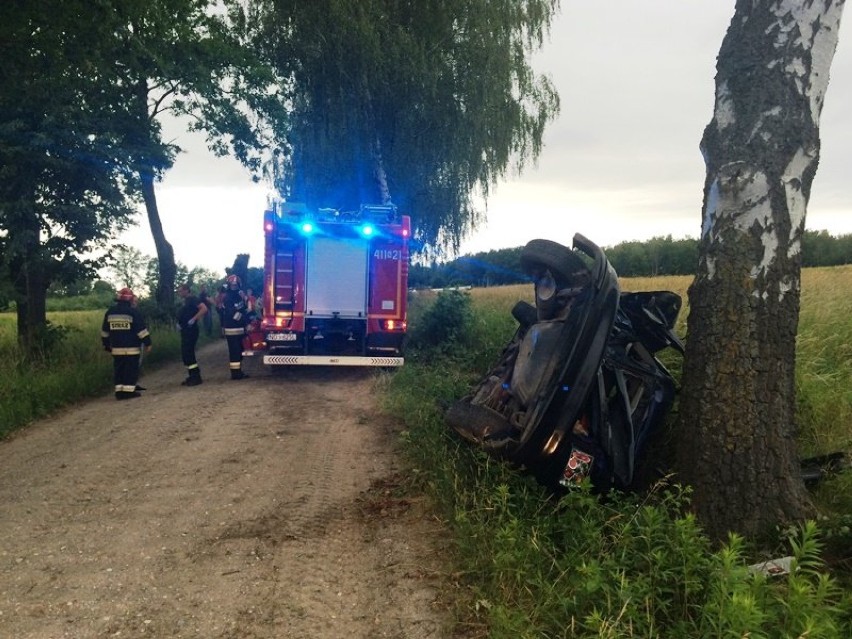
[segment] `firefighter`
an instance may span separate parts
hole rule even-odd
[[[197,297],[192,294],[189,284],[181,284],[177,292],[183,303],[178,312],[177,319],[177,326],[181,335],[181,352],[182,360],[187,369],[188,376],[181,384],[185,386],[194,386],[203,383],[196,357],[195,350],[199,335],[199,328],[198,321],[207,315],[208,310],[206,304]]]
[[[150,352],[152,344],[149,331],[141,314],[134,306],[135,295],[130,288],[123,288],[118,292],[115,304],[106,311],[102,325],[101,334],[103,346],[113,357],[115,396],[118,401],[142,396],[137,389],[140,357],[144,345],[145,352]]]
[[[246,332],[245,328],[248,322],[249,309],[247,307],[245,295],[241,289],[241,282],[239,276],[231,274],[227,279],[227,289],[222,300],[223,310],[222,314],[223,328],[228,347],[230,372],[232,381],[249,377],[241,369],[243,346],[243,339]]]

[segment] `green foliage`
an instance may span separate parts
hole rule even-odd
[[[316,209],[324,206],[353,211],[362,202],[384,203],[389,196],[403,211],[412,213],[417,237],[431,245],[445,242],[455,245],[478,218],[471,196],[478,187],[486,197],[491,186],[504,176],[514,158],[519,169],[539,154],[545,125],[558,114],[558,95],[548,79],[533,72],[526,57],[540,46],[558,4],[556,0],[403,2],[380,0],[306,2],[299,0],[264,0],[251,6],[260,15],[257,24],[247,20],[256,44],[288,82],[292,108],[288,150],[280,155],[283,193]]]
[[[463,291],[453,290],[440,291],[431,302],[426,302],[420,308],[413,304],[412,315],[417,317],[412,320],[407,344],[414,356],[431,357],[441,354],[461,354],[469,345],[473,319],[470,296]]]
[[[115,292],[111,287],[103,289],[99,287],[84,295],[58,296],[47,297],[47,312],[54,312],[94,310],[104,310],[114,303],[115,297]]]
[[[852,233],[835,237],[824,230],[820,231],[806,230],[802,238],[802,247],[803,265],[808,267],[827,266],[834,266],[848,264],[852,264]]]
[[[698,259],[698,240],[688,238],[674,241],[670,235],[665,237],[655,237],[643,242],[634,241],[621,243],[605,249],[608,258],[618,274],[623,277],[675,275],[692,275],[696,271]]]
[[[117,290],[126,287],[133,289],[138,294],[142,294],[141,287],[148,284],[147,277],[150,271],[149,267],[152,258],[141,253],[138,249],[123,245],[118,245],[111,250],[107,257],[113,286]]]
[[[604,638],[730,638],[846,637],[852,632],[852,597],[842,583],[829,575],[832,552],[848,554],[852,508],[848,473],[831,479],[824,488],[837,503],[825,505],[847,513],[820,520],[820,531],[812,521],[789,529],[771,555],[736,536],[715,549],[690,511],[689,491],[662,481],[646,495],[611,495],[603,501],[584,489],[569,492],[557,500],[521,472],[488,456],[455,436],[442,420],[446,405],[466,393],[496,353],[483,362],[470,351],[479,348],[492,349],[511,335],[512,322],[501,319],[508,315],[507,299],[477,294],[472,299],[474,318],[465,357],[433,351],[431,357],[411,360],[391,378],[386,410],[405,421],[403,441],[416,478],[435,501],[450,530],[450,543],[464,595],[456,610],[461,626],[483,628],[481,635],[496,639],[554,637]],[[771,578],[749,568],[769,556],[793,555],[793,571],[788,575]],[[435,298],[410,315],[411,332],[417,333],[421,321],[431,322],[436,315],[424,313]]]
[[[464,256],[444,263],[432,262],[429,266],[414,264],[409,269],[409,285],[413,288],[441,288],[449,286],[493,286],[525,282],[530,279],[520,268],[520,255],[522,247],[495,250]]]
[[[45,322],[44,309],[45,292],[54,281],[66,285],[92,274],[99,265],[96,252],[128,225],[134,209],[133,193],[136,182],[128,157],[138,149],[126,135],[125,123],[115,114],[120,103],[114,99],[113,84],[121,84],[114,74],[114,66],[106,67],[93,46],[103,38],[102,4],[66,0],[34,3],[15,1],[3,3],[0,12],[0,52],[3,62],[0,74],[0,268],[14,285],[14,299],[28,319],[21,336],[28,342]]]
[[[260,171],[261,155],[269,145],[271,133],[285,122],[278,93],[269,89],[275,77],[236,37],[221,3],[210,0],[108,0],[94,3],[77,0],[47,0],[37,3],[12,0],[0,8],[0,51],[4,61],[0,74],[0,256],[0,265],[19,286],[15,296],[29,316],[26,326],[43,323],[44,291],[53,281],[68,283],[102,265],[91,258],[129,224],[137,202],[144,199],[162,266],[157,297],[168,308],[174,285],[174,257],[164,236],[155,201],[154,182],[171,166],[179,147],[163,140],[159,117],[165,112],[187,116],[191,129],[207,131],[212,150],[222,155],[230,151],[257,175]],[[122,285],[135,286],[136,273],[121,272]]]

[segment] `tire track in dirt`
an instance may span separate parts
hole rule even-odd
[[[30,428],[0,445],[0,637],[37,638],[126,636],[231,638],[304,637],[445,637],[443,612],[436,604],[440,587],[439,527],[416,506],[387,518],[362,507],[369,488],[399,471],[393,445],[394,425],[375,413],[374,372],[363,369],[301,369],[274,376],[253,361],[245,364],[254,377],[237,382],[229,381],[223,343],[217,343],[199,352],[205,384],[191,389],[178,386],[183,374],[178,364],[144,376],[145,398],[120,403],[108,397],[85,403]]]

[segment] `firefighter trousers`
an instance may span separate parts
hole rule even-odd
[[[139,373],[139,354],[134,354],[130,355],[113,355],[113,361],[115,392],[116,398],[121,398],[130,396],[135,392]]]
[[[240,371],[242,358],[244,333],[232,335],[226,334],[226,338],[228,347],[229,359],[229,365],[231,372]]]
[[[199,335],[199,330],[197,325],[186,327],[181,331],[181,355],[183,363],[186,367],[190,378],[200,377],[200,372],[196,356],[195,350]]]

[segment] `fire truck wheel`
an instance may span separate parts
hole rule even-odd
[[[469,396],[456,401],[447,411],[445,415],[445,422],[463,438],[474,443],[481,443],[486,440],[507,433],[511,427],[507,419],[498,413],[484,406],[475,405],[471,404],[471,397]]]
[[[546,271],[550,272],[556,281],[557,288],[563,288],[587,281],[589,271],[583,260],[571,249],[553,241],[542,239],[534,239],[527,243],[522,250],[520,257],[520,263],[523,270],[531,276],[537,276]]]

